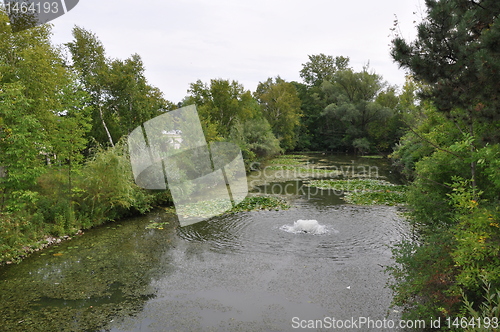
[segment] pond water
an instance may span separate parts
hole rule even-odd
[[[293,207],[289,210],[245,212],[222,216],[181,228],[175,217],[161,210],[140,217],[113,223],[88,231],[84,235],[32,255],[19,264],[0,268],[0,326],[7,331],[294,331],[304,320],[323,320],[325,329],[332,318],[347,321],[397,319],[398,313],[390,309],[391,291],[385,287],[388,279],[383,268],[392,263],[390,246],[408,234],[408,228],[395,207],[383,206],[357,206],[346,204],[338,193],[304,187],[307,176],[300,172],[285,175],[280,169],[253,172],[248,178],[254,193],[267,193],[287,198]],[[344,177],[360,175],[361,166],[377,168],[377,177],[393,182],[399,181],[384,161],[345,156],[326,156],[319,154],[306,157],[319,171],[308,176],[332,176],[332,170]],[[170,222],[162,229],[146,229],[151,222]],[[309,230],[321,228],[321,232],[300,232],[300,226]],[[352,331],[373,330],[366,325]],[[343,168],[356,166],[356,174]],[[297,226],[297,220],[309,221]]]

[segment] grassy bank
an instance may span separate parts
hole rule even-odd
[[[147,212],[156,205],[171,205],[171,198],[167,192],[149,192],[138,187],[134,184],[126,147],[122,143],[113,148],[97,152],[95,156],[84,165],[71,169],[67,166],[62,167],[52,166],[38,178],[35,185],[20,193],[16,202],[0,214],[0,263],[10,263],[18,261],[31,252],[39,250],[55,242],[66,239],[84,230],[118,219]]]
[[[61,167],[53,166],[38,177],[35,185],[24,191],[22,196],[16,203],[17,207],[0,213],[0,264],[9,264],[20,261],[31,253],[81,234],[85,230],[123,218],[146,213],[156,206],[171,206],[170,211],[175,213],[169,191],[149,191],[139,188],[134,181],[129,161],[128,150],[125,144],[118,144],[114,148],[98,151],[93,158],[83,165],[71,169],[67,166]],[[227,213],[247,211],[281,209],[290,208],[283,199],[266,196],[250,196]],[[215,207],[212,203],[198,206],[194,214],[210,214]],[[154,229],[163,225],[152,225]]]

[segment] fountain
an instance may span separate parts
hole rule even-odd
[[[326,233],[327,231],[325,226],[319,224],[317,220],[296,220],[292,226],[288,225],[285,225],[281,227],[281,229],[291,233],[310,233],[315,235],[322,234]]]

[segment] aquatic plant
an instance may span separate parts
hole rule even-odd
[[[312,180],[304,182],[306,186],[315,187],[326,190],[333,190],[340,195],[344,195],[344,199],[347,203],[362,205],[395,205],[404,204],[406,201],[405,191],[406,193],[406,186],[402,185],[396,185],[384,180],[368,179],[350,179],[346,180]]]
[[[231,214],[248,211],[271,210],[278,210],[291,208],[290,206],[284,199],[271,196],[248,196],[241,202],[232,208],[228,209],[225,208],[230,204],[227,200],[220,199],[216,199],[208,201],[202,201],[195,204],[186,205],[182,211],[177,211],[177,213],[182,213],[183,216],[188,217],[210,217],[217,214],[221,209],[227,209],[227,214]]]

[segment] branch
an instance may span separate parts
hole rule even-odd
[[[434,147],[439,150],[450,154],[458,158],[463,161],[464,161],[464,158],[457,154],[453,152],[446,149],[440,147],[436,144],[423,137],[419,134],[409,125],[404,121],[402,121],[406,124],[410,131],[412,131],[417,137],[426,142]]]
[[[477,6],[484,10],[488,10],[479,3],[473,0],[469,2],[473,3],[472,4]]]
[[[423,176],[420,173],[418,176],[423,179],[429,181],[446,188],[448,189],[452,189],[454,188],[445,184],[443,184],[428,178]]]

